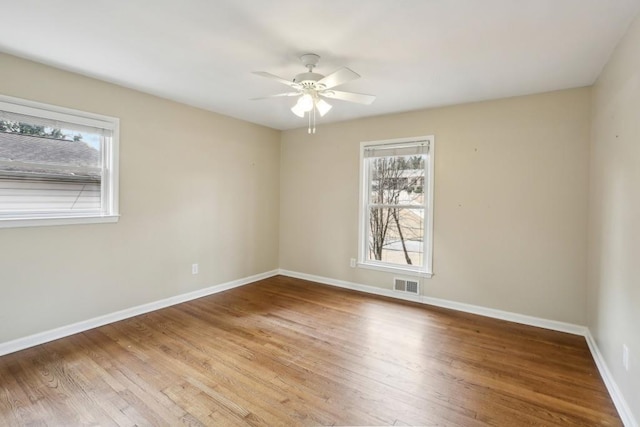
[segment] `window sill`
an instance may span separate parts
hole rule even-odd
[[[119,215],[97,215],[93,216],[89,215],[87,216],[67,216],[45,217],[5,218],[0,218],[0,228],[13,228],[26,227],[49,226],[64,225],[85,224],[108,223],[116,223],[119,219]]]
[[[360,268],[368,269],[387,272],[405,275],[406,276],[412,276],[424,278],[432,278],[433,274],[432,272],[420,271],[412,269],[408,269],[397,267],[386,266],[359,262],[357,265]]]

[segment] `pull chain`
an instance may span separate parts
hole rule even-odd
[[[316,129],[315,125],[316,121],[316,109],[314,104],[313,113],[313,126],[312,133],[314,134],[316,133]]]

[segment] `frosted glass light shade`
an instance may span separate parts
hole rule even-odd
[[[292,112],[297,116],[303,118],[305,114],[305,112],[299,105],[299,103],[296,103],[291,109]]]
[[[297,103],[304,112],[308,112],[312,110],[314,106],[314,101],[313,97],[309,94],[307,93],[300,97],[300,98]]]
[[[308,93],[303,95],[299,98],[297,102],[291,110],[295,115],[302,118],[306,112],[311,111],[314,107],[314,98]]]
[[[331,105],[322,99],[319,99],[316,103],[316,107],[321,117],[323,117],[332,107]]]

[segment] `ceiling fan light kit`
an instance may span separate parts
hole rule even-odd
[[[315,100],[314,100],[312,94],[306,93],[299,98],[295,105],[290,110],[296,115],[302,118],[304,117],[305,113],[311,111],[314,107]]]
[[[296,91],[272,95],[265,98],[298,96],[298,98],[291,110],[296,116],[303,118],[308,113],[309,124],[308,133],[315,133],[316,112],[322,117],[326,115],[333,106],[322,98],[335,99],[369,105],[375,100],[375,96],[350,92],[330,90],[330,89],[361,77],[345,66],[327,76],[313,72],[320,59],[319,55],[308,53],[299,58],[308,71],[298,74],[290,81],[266,72],[254,72],[254,74],[273,79],[290,87]]]

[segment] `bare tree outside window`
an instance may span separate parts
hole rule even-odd
[[[411,156],[396,156],[369,158],[369,185],[369,259],[399,264],[421,266],[423,261],[424,211],[425,155],[415,155]]]

